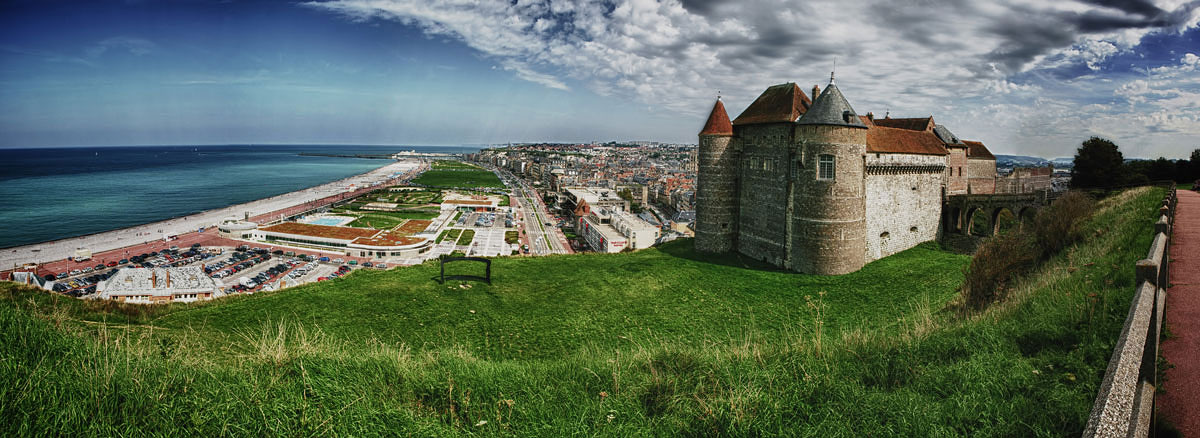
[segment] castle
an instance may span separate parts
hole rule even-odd
[[[982,143],[962,140],[930,118],[876,118],[870,113],[859,117],[839,90],[832,76],[824,91],[814,85],[811,100],[794,82],[769,87],[731,123],[719,97],[699,135],[695,247],[701,252],[737,252],[793,271],[830,275],[844,274],[860,270],[865,264],[939,237],[944,198],[951,194],[994,193],[996,177],[995,158]]]

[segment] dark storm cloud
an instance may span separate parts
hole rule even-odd
[[[729,0],[681,0],[681,4],[687,11],[697,15],[710,16],[719,5],[730,3]]]
[[[1149,1],[1145,0],[1083,0],[1084,3],[1116,9],[1131,14],[1138,14],[1147,17],[1156,16],[1166,12]]]
[[[1179,26],[1187,21],[1200,2],[1194,1],[1169,12],[1145,1],[1133,0],[1088,0],[1089,4],[1103,6],[1125,12],[1125,14],[1102,10],[1092,10],[1084,12],[1048,12],[1024,7],[1011,7],[1011,14],[999,17],[985,28],[989,32],[1001,37],[1003,41],[985,56],[986,61],[994,63],[1008,73],[1020,71],[1029,62],[1040,56],[1071,47],[1083,35],[1133,29],[1165,29]]]

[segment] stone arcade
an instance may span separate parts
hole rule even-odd
[[[898,119],[857,115],[831,77],[824,91],[814,85],[811,100],[794,82],[769,87],[731,123],[719,97],[700,135],[695,248],[703,252],[736,252],[799,272],[832,275],[854,272],[870,262],[940,237],[943,205],[948,195],[995,192],[995,159],[982,143],[961,140],[931,117]]]

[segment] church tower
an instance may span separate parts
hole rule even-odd
[[[784,266],[798,272],[828,275],[838,275],[856,271],[865,266],[866,231],[864,178],[867,128],[838,89],[831,74],[830,83],[813,102],[809,110],[796,121],[795,135],[799,165],[793,179],[788,207],[787,258]]]
[[[697,176],[695,249],[701,252],[718,253],[734,250],[737,232],[738,205],[737,188],[738,154],[732,142],[733,136],[732,124],[719,96],[707,121],[699,134],[698,169]]]

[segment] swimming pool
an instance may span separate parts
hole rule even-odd
[[[341,225],[344,222],[346,218],[336,217],[323,217],[310,220],[306,223],[318,225],[335,226]]]

